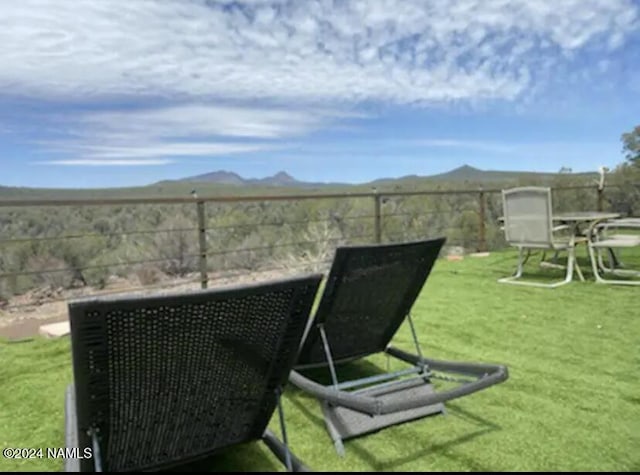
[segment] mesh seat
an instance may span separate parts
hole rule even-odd
[[[338,247],[317,310],[307,330],[294,370],[290,375],[290,382],[321,401],[327,428],[338,454],[344,454],[343,440],[351,438],[444,411],[444,402],[473,393],[506,380],[508,376],[507,368],[501,365],[440,361],[423,357],[411,318],[410,312],[428,277],[445,242],[444,237],[422,241],[393,244]],[[368,377],[338,381],[336,367],[381,352],[400,362],[406,368],[395,372],[381,372]],[[411,354],[389,345],[403,322],[409,322],[418,354]],[[436,371],[466,375],[469,380],[454,380],[460,385],[445,391],[438,391],[432,383],[437,378]],[[327,369],[333,382],[327,386],[308,372],[314,368]]]
[[[144,471],[182,464],[246,442],[262,440],[292,469],[305,467],[266,428],[279,400],[279,393],[293,364],[320,280],[321,275],[309,275],[287,280],[178,294],[138,297],[96,298],[69,303],[73,360],[74,383],[67,392],[67,442],[76,447],[94,449],[94,459],[68,459],[67,470]]]
[[[592,247],[608,248],[617,247],[633,247],[640,246],[640,237],[636,236],[615,235],[608,239],[600,240],[596,242],[592,243]]]

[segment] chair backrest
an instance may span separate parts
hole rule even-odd
[[[322,275],[311,274],[284,280],[167,295],[118,298],[97,298],[69,303],[79,447],[91,447],[90,429],[97,429],[104,471],[153,470],[210,455],[223,448],[261,438],[277,404],[276,389],[286,382],[295,359]],[[92,471],[93,460],[81,460],[82,471]]]
[[[553,243],[552,232],[552,201],[550,187],[521,187],[502,191],[503,203],[505,239],[510,245],[528,247],[548,247]]]
[[[385,349],[406,317],[423,287],[445,242],[445,237],[422,241],[390,244],[338,247],[336,252],[318,308],[308,329],[296,365],[301,366],[327,363],[319,328],[320,323],[324,326],[333,360],[337,361],[361,357],[380,352]]]

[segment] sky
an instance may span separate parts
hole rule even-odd
[[[441,173],[465,164],[486,170],[520,170],[554,172],[565,166],[575,171],[595,171],[601,166],[612,168],[624,160],[620,135],[640,123],[640,0],[248,0],[235,2],[212,0],[24,0],[0,2],[0,185],[61,188],[138,186],[220,170],[232,171],[248,178],[264,177],[283,170],[300,180],[360,183],[378,178]]]

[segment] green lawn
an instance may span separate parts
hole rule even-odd
[[[287,426],[293,451],[316,471],[640,471],[640,288],[602,286],[594,284],[582,250],[583,269],[588,280],[552,290],[497,284],[497,278],[510,274],[516,264],[514,252],[493,254],[490,258],[467,258],[461,262],[439,261],[413,310],[425,354],[435,358],[506,363],[511,375],[505,383],[447,404],[449,414],[416,421],[346,442],[346,457],[339,459],[325,430],[318,402],[289,386],[285,395]],[[5,447],[59,447],[64,445],[63,394],[72,377],[69,340],[0,343],[0,446]],[[254,443],[205,464],[205,470],[279,470],[265,450]],[[7,460],[0,457],[0,470],[61,470],[62,460]],[[411,349],[409,329],[404,327],[395,340],[396,346]],[[561,275],[561,271],[536,269],[536,260],[528,268],[553,278]],[[373,356],[369,362],[384,368],[385,359]]]

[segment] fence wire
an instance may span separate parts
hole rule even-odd
[[[35,207],[23,202],[0,202],[0,304],[12,296],[52,282],[67,284],[80,275],[86,286],[102,285],[111,273],[118,276],[151,266],[171,279],[192,273],[205,272],[193,282],[206,282],[219,272],[260,273],[263,268],[294,269],[303,261],[325,263],[330,261],[337,246],[360,243],[397,242],[445,236],[448,246],[462,247],[466,251],[503,249],[506,244],[497,220],[502,214],[501,189],[472,190],[417,192],[397,192],[265,197],[217,197],[200,200],[173,199],[129,200],[107,200],[83,203],[69,201],[37,203]],[[597,207],[624,212],[624,194],[614,187],[607,188],[607,193],[600,192],[593,186],[567,186],[553,188],[554,211],[586,211]],[[55,273],[62,277],[48,279]],[[39,206],[47,206],[45,213]]]

